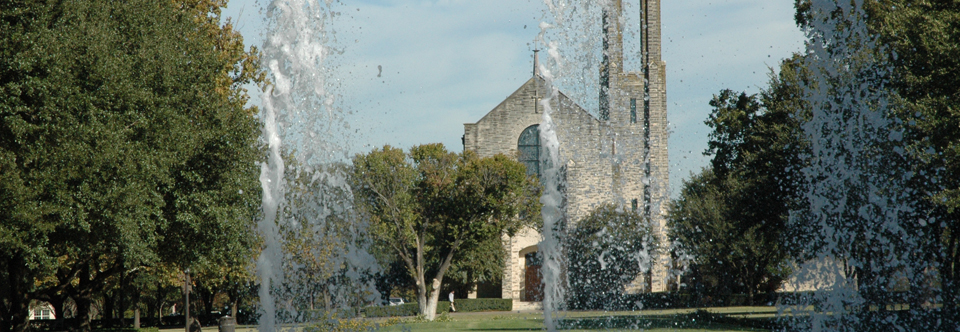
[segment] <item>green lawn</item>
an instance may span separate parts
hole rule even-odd
[[[699,312],[695,309],[647,310],[636,312],[604,312],[594,311],[561,313],[562,324],[567,327],[562,331],[617,331],[642,329],[646,331],[771,331],[770,325],[776,314],[776,307],[723,307],[721,308],[709,308]],[[544,329],[543,314],[532,312],[483,312],[479,313],[457,313],[444,316],[433,322],[419,322],[410,317],[400,318],[400,323],[378,330],[387,332],[476,331],[495,331],[499,332],[518,331],[539,331]],[[257,332],[256,326],[239,326],[235,332]],[[217,332],[217,327],[204,327],[203,332]],[[386,322],[385,318],[372,319],[379,322]],[[180,332],[183,328],[179,329],[160,332]],[[292,332],[301,332],[300,328],[293,328]]]
[[[567,312],[561,314],[561,325],[565,327],[563,331],[610,331],[643,329],[647,331],[770,331],[770,328],[758,328],[770,323],[776,312],[776,308],[766,307],[729,307],[727,308],[711,308],[704,312],[695,313],[695,309],[671,310],[651,310],[639,312]],[[538,313],[463,313],[450,315],[447,321],[417,322],[412,319],[406,319],[399,324],[382,329],[389,332],[398,331],[534,331],[544,329],[543,315]]]

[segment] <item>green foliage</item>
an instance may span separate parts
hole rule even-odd
[[[295,320],[298,322],[316,322],[328,319],[351,319],[357,317],[357,311],[353,308],[343,308],[345,309],[327,310],[323,309],[305,310],[301,310],[296,313],[300,316]]]
[[[960,160],[960,56],[960,7],[954,2],[901,0],[883,0],[865,5],[870,28],[878,35],[880,42],[897,55],[890,59],[894,69],[891,84],[897,94],[898,116],[907,130],[903,142],[913,158],[913,168],[906,170],[918,175],[910,185],[926,196],[917,198],[924,203],[922,209],[928,211],[927,219],[940,221],[918,225],[911,223],[908,227],[922,226],[916,233],[916,239],[923,242],[922,254],[918,253],[917,259],[934,263],[941,277],[945,312],[955,325],[960,319],[960,257]]]
[[[483,298],[478,298],[476,299],[455,299],[455,305],[458,312],[472,312],[495,311],[511,311],[512,309],[513,299]]]
[[[450,289],[458,289],[457,294],[465,294],[465,289],[468,289],[479,282],[487,282],[496,283],[502,279],[503,273],[503,269],[506,264],[507,251],[503,246],[501,238],[497,237],[488,237],[485,241],[474,243],[469,250],[463,250],[460,260],[453,264],[445,275],[445,282],[449,284]]]
[[[352,197],[348,179],[352,171],[349,165],[341,162],[305,167],[290,156],[286,162],[286,181],[283,219],[289,221],[279,226],[279,231],[283,239],[284,260],[282,264],[284,276],[282,286],[278,285],[276,289],[283,292],[281,296],[297,308],[322,308],[329,310],[342,306],[359,307],[369,301],[374,290],[368,288],[367,281],[373,278],[370,265],[354,264],[358,260],[363,261],[370,258],[365,251],[355,249],[369,247],[372,241],[361,225],[357,214],[349,209]],[[342,292],[343,288],[354,290],[349,292]]]
[[[518,218],[519,215],[539,215],[536,186],[533,178],[527,178],[523,164],[501,155],[482,159],[470,150],[460,154],[450,153],[440,144],[414,146],[408,153],[388,146],[355,156],[353,163],[353,191],[357,206],[371,222],[371,227],[382,253],[387,262],[397,259],[403,262],[411,278],[415,280],[420,311],[425,313],[429,305],[438,298],[439,289],[434,288],[432,280],[442,284],[445,275],[455,263],[456,270],[466,276],[492,275],[500,272],[500,264],[490,263],[489,257],[501,256],[503,250],[492,244],[503,234],[513,234],[523,225],[535,222]],[[430,311],[424,315],[429,319],[434,316]]]
[[[764,315],[750,315],[717,313],[702,309],[686,313],[630,315],[610,315],[575,317],[566,317],[558,322],[560,329],[579,330],[620,330],[677,331],[779,331],[786,327],[774,317],[761,317]]]
[[[318,320],[311,324],[308,324],[303,327],[303,331],[308,332],[349,332],[372,331],[377,331],[382,325],[369,320],[353,318],[348,318],[328,317],[330,318]]]
[[[389,306],[372,306],[363,308],[363,312],[364,316],[369,318],[374,317],[387,317],[410,316],[416,316],[419,312],[419,307],[417,303],[406,303],[401,305]]]
[[[239,81],[225,84],[217,75],[234,64],[216,48],[217,38],[201,38],[192,12],[184,12],[168,1],[143,0],[116,2],[70,0],[57,2],[35,1],[5,1],[0,6],[0,123],[0,258],[0,265],[16,283],[0,286],[0,324],[3,330],[24,328],[22,302],[28,298],[72,296],[78,303],[78,316],[85,317],[91,300],[123,272],[166,263],[184,267],[199,262],[235,264],[248,258],[254,240],[250,226],[258,206],[258,122],[243,105],[245,94],[234,90],[251,78],[234,77]],[[90,328],[87,320],[81,328]]]
[[[610,309],[620,303],[619,299],[624,294],[625,286],[632,282],[643,272],[649,271],[656,255],[658,241],[653,237],[650,222],[636,212],[620,211],[613,204],[604,204],[593,210],[589,215],[578,222],[565,240],[565,245],[568,255],[568,275],[570,287],[569,304],[573,309]]]
[[[476,312],[499,311],[512,311],[513,299],[504,299],[484,298],[482,299],[458,299],[454,302],[458,312]],[[365,317],[386,317],[415,316],[419,315],[419,305],[416,303],[406,303],[401,305],[391,306],[371,306],[363,308],[363,313]],[[445,301],[440,301],[435,312],[439,314],[450,312],[450,303]]]
[[[452,317],[450,316],[449,312],[438,312],[438,316],[436,317],[434,321],[439,323],[442,322],[450,322],[454,321]]]
[[[779,75],[772,75],[768,88],[759,96],[723,90],[709,103],[714,109],[706,123],[711,129],[709,147],[705,154],[712,155],[711,167],[685,182],[679,199],[674,202],[668,222],[671,239],[678,244],[678,253],[692,258],[687,284],[697,292],[713,296],[738,293],[757,294],[776,290],[789,272],[787,268],[791,253],[785,245],[786,222],[791,210],[795,207],[798,190],[802,185],[797,172],[803,165],[802,153],[807,147],[801,137],[799,120],[808,115],[799,85],[804,74],[799,56],[782,61]]]
[[[850,15],[864,20],[871,36],[876,38],[877,47],[872,59],[881,63],[884,70],[876,75],[884,81],[882,87],[876,80],[857,82],[889,93],[894,126],[903,132],[903,137],[890,137],[876,149],[893,157],[881,156],[877,172],[895,181],[901,180],[906,183],[893,190],[909,193],[910,197],[898,200],[897,204],[910,205],[913,214],[897,225],[899,229],[886,243],[878,244],[861,239],[851,245],[856,260],[872,266],[856,270],[860,294],[870,301],[882,300],[889,286],[883,281],[890,268],[901,270],[895,273],[912,276],[915,306],[919,306],[924,293],[939,293],[938,298],[943,298],[944,326],[955,326],[960,319],[958,304],[960,295],[960,191],[960,118],[960,8],[955,1],[891,0],[863,1],[863,15]],[[817,28],[816,13],[811,12],[814,3],[808,0],[796,0],[797,22],[802,28],[810,30]],[[893,242],[902,240],[911,244],[908,262],[898,267],[884,256],[888,247],[903,248]],[[938,283],[922,281],[928,279],[930,271],[936,271]],[[809,230],[813,234],[824,236],[817,230]],[[868,219],[864,224],[876,222]]]

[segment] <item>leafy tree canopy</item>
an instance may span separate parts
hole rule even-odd
[[[903,135],[891,136],[880,149],[896,150],[895,158],[904,158],[897,164],[885,157],[880,167],[891,179],[908,178],[902,191],[911,195],[897,204],[910,204],[914,213],[898,225],[907,234],[897,234],[884,241],[891,242],[903,240],[911,244],[909,264],[912,271],[899,271],[913,276],[913,281],[921,281],[929,271],[936,270],[939,280],[930,292],[942,292],[938,297],[943,299],[944,317],[950,318],[944,325],[955,325],[960,319],[957,302],[960,297],[960,199],[960,79],[960,5],[955,1],[900,0],[862,1],[863,15],[849,15],[854,18],[863,20],[876,45],[874,56],[885,70],[877,75],[883,82],[870,81],[862,83],[871,87],[880,87],[890,95],[892,121]],[[795,0],[797,25],[814,33],[825,17],[838,18],[842,7],[823,7],[809,0]],[[880,267],[861,267],[857,273],[861,286],[861,296],[876,299],[877,295],[865,295],[863,289],[873,288],[881,295],[888,286],[878,274],[882,268],[890,268],[886,258],[877,258],[871,265]],[[865,240],[853,246],[862,252],[857,259],[870,263],[870,254],[882,257],[885,246],[901,247],[888,243],[877,245]],[[916,293],[931,287],[931,283],[915,282],[910,289]],[[834,12],[813,13],[818,8],[825,8]],[[924,296],[918,295],[912,298],[918,305]],[[858,206],[847,209],[853,214]],[[868,224],[861,228],[875,227]]]
[[[399,257],[416,283],[420,312],[430,319],[434,316],[441,285],[445,275],[456,261],[471,256],[463,253],[490,247],[491,238],[499,239],[502,234],[512,234],[525,224],[536,221],[517,217],[539,215],[536,180],[527,177],[523,164],[502,155],[482,159],[470,150],[459,154],[449,152],[440,144],[414,146],[407,152],[388,146],[354,157],[353,185],[356,204],[370,219],[373,232],[380,244]]]
[[[700,291],[713,295],[737,293],[753,294],[776,290],[789,271],[786,267],[791,253],[783,243],[790,211],[794,207],[800,178],[796,173],[803,165],[802,152],[807,147],[801,138],[800,121],[806,113],[799,84],[803,74],[800,57],[782,61],[779,74],[771,76],[769,86],[758,96],[724,89],[710,101],[713,111],[705,123],[712,128],[707,155],[712,155],[711,167],[684,183],[680,198],[674,202],[668,222],[671,239],[679,243],[679,251],[693,258],[688,284]]]
[[[92,296],[103,289],[104,280],[125,270],[163,263],[187,266],[200,261],[237,262],[252,245],[251,223],[257,210],[258,124],[251,109],[243,109],[247,98],[240,86],[256,78],[255,53],[244,53],[240,36],[200,23],[207,12],[185,10],[175,2],[144,0],[114,2],[72,0],[68,1],[5,1],[0,6],[0,123],[0,269],[7,282],[0,286],[0,324],[4,330],[25,328],[26,300],[43,295],[70,294],[77,302],[82,317]],[[56,281],[35,287],[34,279]]]

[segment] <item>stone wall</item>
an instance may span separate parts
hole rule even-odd
[[[660,60],[660,0],[645,0],[642,7],[644,24],[648,27],[641,37],[645,72],[622,73],[622,36],[619,20],[613,19],[605,29],[614,38],[609,38],[609,63],[603,66],[610,78],[608,119],[600,120],[587,112],[562,93],[550,103],[560,145],[560,158],[565,161],[562,171],[564,182],[564,213],[569,224],[573,224],[602,203],[612,203],[630,209],[635,201],[641,210],[645,204],[644,189],[648,189],[652,226],[663,247],[667,246],[665,218],[669,196],[669,163],[667,149],[668,133],[665,73],[665,62]],[[476,151],[482,158],[500,153],[516,158],[518,140],[524,129],[542,122],[544,109],[538,102],[548,96],[543,79],[535,75],[477,122],[464,124],[464,149]],[[539,242],[539,233],[529,230],[514,238],[504,238],[504,245],[510,254],[507,271],[503,281],[503,297],[519,299],[523,265],[520,251]],[[670,264],[668,255],[660,255],[648,284],[653,291],[666,291],[667,268]],[[621,15],[619,1],[615,1],[609,10],[615,10],[613,17]]]

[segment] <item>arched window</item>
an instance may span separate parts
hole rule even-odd
[[[527,175],[534,175],[538,177],[541,175],[540,162],[540,148],[539,125],[532,125],[523,130],[518,141],[518,151],[519,153],[518,160],[526,166]]]

